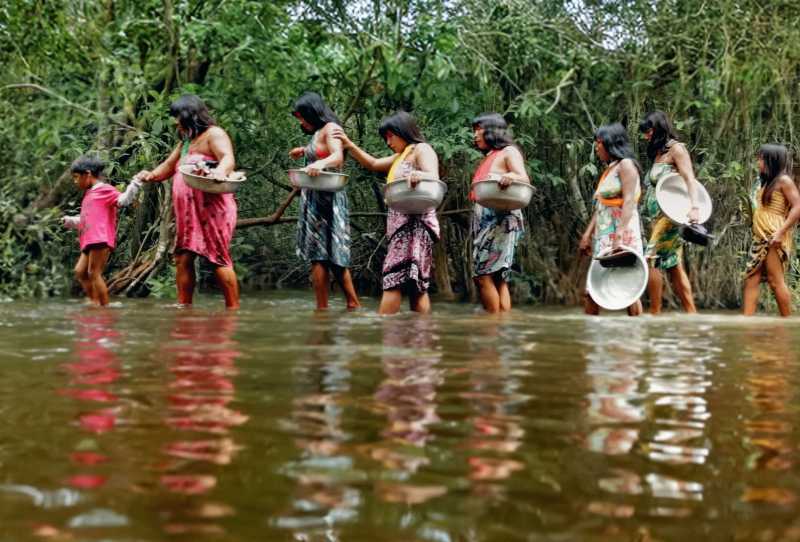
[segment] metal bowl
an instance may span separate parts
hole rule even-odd
[[[184,180],[188,186],[204,192],[217,194],[224,193],[234,193],[246,180],[245,176],[239,179],[230,179],[221,181],[210,178],[197,175],[191,173],[193,169],[193,164],[184,164],[179,166],[179,170],[182,175]]]
[[[409,188],[407,179],[403,178],[389,183],[384,187],[384,195],[387,205],[393,210],[407,214],[423,214],[438,207],[441,203],[447,190],[447,185],[439,179],[429,178],[424,178],[413,188]]]
[[[472,186],[476,199],[477,203],[484,207],[507,211],[519,209],[526,207],[530,202],[533,192],[533,188],[531,184],[514,180],[512,184],[505,189],[501,189],[498,184],[499,176],[494,175],[490,175],[488,179],[476,183]]]
[[[661,210],[669,219],[678,224],[689,224],[688,215],[691,205],[684,178],[677,174],[672,174],[661,179],[657,184],[655,195]],[[699,224],[705,223],[710,217],[712,213],[712,201],[706,189],[698,182],[696,184],[697,202],[699,209]]]
[[[345,189],[349,176],[341,173],[329,171],[323,171],[316,177],[309,176],[304,169],[291,169],[287,171],[292,185],[299,188],[305,188],[313,190],[329,192],[337,192]]]
[[[598,259],[593,259],[587,275],[587,290],[592,299],[601,307],[608,310],[621,310],[627,308],[638,300],[645,291],[648,280],[648,266],[643,256],[629,247],[620,247],[636,255],[636,264],[629,267],[603,267]],[[597,256],[601,258],[611,253],[612,249],[608,248]]]

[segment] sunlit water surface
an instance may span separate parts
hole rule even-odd
[[[336,306],[325,314],[314,314],[309,293],[293,292],[246,298],[240,313],[224,313],[219,297],[202,297],[195,309],[179,309],[159,300],[129,300],[103,311],[72,301],[0,304],[0,540],[148,541],[153,540],[431,541],[602,540],[800,540],[798,407],[800,320],[745,319],[732,315],[585,318],[575,309],[520,308],[504,319],[492,319],[468,305],[437,304],[433,316],[376,317],[372,301],[364,311],[349,313]]]

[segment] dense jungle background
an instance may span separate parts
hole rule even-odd
[[[56,217],[78,211],[81,197],[69,178],[68,165],[79,155],[93,150],[109,161],[111,181],[124,184],[137,170],[154,167],[177,143],[167,105],[181,93],[199,93],[234,140],[239,168],[247,170],[249,179],[238,195],[240,223],[231,249],[244,289],[307,286],[306,266],[294,256],[294,201],[280,222],[268,218],[290,192],[285,170],[293,165],[286,151],[307,141],[290,113],[293,100],[306,89],[321,92],[338,114],[350,136],[376,155],[389,153],[375,130],[382,117],[400,108],[412,111],[440,157],[442,175],[451,185],[441,212],[443,239],[436,249],[436,291],[441,298],[468,299],[475,295],[470,277],[470,241],[467,186],[480,155],[471,145],[470,119],[485,110],[505,113],[524,152],[537,193],[525,212],[529,229],[518,251],[514,290],[517,300],[540,303],[578,302],[587,263],[576,258],[577,241],[591,211],[591,196],[599,168],[592,151],[592,132],[601,124],[619,120],[628,126],[645,168],[650,167],[636,126],[645,112],[659,107],[670,114],[691,151],[699,177],[715,199],[713,248],[690,247],[685,256],[700,308],[737,307],[749,236],[747,191],[756,175],[754,153],[761,142],[784,142],[796,151],[800,73],[800,7],[795,0],[574,0],[322,0],[318,1],[176,0],[14,0],[0,5],[0,145],[4,151],[0,182],[0,297],[64,295],[74,288],[71,270],[78,253],[74,234],[62,229]],[[107,273],[113,291],[130,295],[174,296],[173,270],[170,264],[169,184],[147,186],[136,207],[121,212],[117,248]],[[361,169],[351,160],[348,164],[355,277],[362,293],[377,292],[385,244],[381,179]],[[798,287],[795,260],[789,284]],[[208,288],[212,273],[201,268]]]

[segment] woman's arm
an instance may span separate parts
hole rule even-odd
[[[591,245],[594,232],[596,227],[597,215],[596,210],[592,217],[583,234],[579,243],[579,253],[587,255],[591,254]]]
[[[619,165],[619,173],[622,186],[623,204],[619,227],[621,235],[615,236],[615,246],[621,243],[625,234],[625,231],[630,229],[630,223],[637,207],[637,195],[639,187],[639,171],[630,159],[624,159]]]
[[[800,193],[794,181],[789,176],[782,176],[779,181],[781,185],[776,188],[781,190],[790,208],[786,218],[781,226],[775,233],[770,241],[771,244],[781,244],[784,236],[800,219]]]
[[[133,178],[144,182],[160,182],[172,176],[176,165],[180,157],[182,144],[178,144],[168,157],[168,158],[152,170],[143,170],[136,174]]]
[[[371,155],[359,147],[345,134],[343,130],[340,129],[333,132],[333,136],[337,139],[341,141],[342,147],[348,151],[363,167],[372,171],[384,173],[388,172],[398,155],[394,154],[388,157],[381,158],[377,158]]]
[[[507,173],[503,174],[499,184],[501,188],[509,186],[514,181],[529,183],[531,182],[526,170],[522,154],[518,148],[512,145],[503,149],[503,158]]]
[[[698,200],[696,186],[697,181],[694,174],[690,155],[684,144],[678,143],[673,146],[672,151],[674,163],[678,172],[683,178],[686,185],[690,200],[691,207],[688,218],[690,222],[699,222],[699,213]]]
[[[306,166],[306,170],[311,177],[317,175],[323,170],[329,168],[339,168],[344,162],[344,155],[342,141],[333,135],[337,129],[341,131],[341,128],[335,124],[329,123],[322,129],[321,136],[330,153],[328,157],[316,161]]]
[[[212,170],[212,177],[220,179],[226,179],[233,171],[235,167],[235,160],[233,147],[230,138],[223,128],[214,126],[209,129],[209,135],[208,142],[211,152],[218,162],[217,167]]]
[[[433,148],[428,143],[421,143],[416,145],[412,153],[413,161],[415,168],[408,177],[407,182],[411,188],[415,188],[423,177],[430,177],[439,178],[438,165],[438,157]]]
[[[432,147],[426,143],[416,144],[413,152],[415,168],[419,172],[435,176],[437,179],[439,176],[439,167],[438,156]]]

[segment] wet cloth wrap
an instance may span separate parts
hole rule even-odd
[[[183,146],[180,159],[176,165],[172,183],[172,191],[173,207],[176,224],[176,251],[190,251],[203,257],[213,264],[222,267],[233,267],[229,249],[237,220],[237,206],[233,193],[216,194],[203,192],[188,186],[178,168],[182,164],[191,164],[201,161],[214,161],[214,157],[202,154],[189,152],[190,141],[186,140]]]
[[[759,180],[755,180],[751,190],[750,199],[753,212],[752,229],[752,242],[749,253],[749,258],[746,269],[745,276],[749,277],[757,272],[761,272],[761,282],[766,281],[767,277],[765,262],[769,251],[769,242],[773,235],[782,225],[788,213],[788,206],[782,191],[778,189],[772,191],[770,201],[766,204],[762,203],[763,188]],[[777,250],[785,271],[787,266],[793,243],[793,232],[790,228],[784,236]]]
[[[472,222],[473,244],[473,272],[475,276],[498,274],[503,281],[508,281],[514,258],[516,246],[524,231],[523,216],[521,210],[503,211],[487,208],[475,203]],[[492,166],[496,158],[500,156],[502,152],[492,150],[483,160],[477,169],[472,180],[472,184],[486,179],[491,172]],[[474,194],[470,193],[470,199],[474,200]]]
[[[433,243],[439,239],[440,232],[439,225],[435,210],[431,210],[424,214],[412,215],[389,209],[387,221],[387,232],[388,244],[387,253],[383,266],[382,290],[408,288],[418,293],[424,293],[429,289],[432,263]],[[413,149],[414,145],[408,145],[393,164],[387,176],[388,183],[408,177],[413,170],[413,165],[405,159]]]
[[[622,216],[623,199],[622,182],[619,173],[619,166],[609,166],[601,177],[595,193],[597,220],[593,240],[593,254],[596,258],[601,252],[613,246],[614,240],[621,235],[620,243],[634,250],[643,255],[643,247],[639,214],[635,207],[627,229],[620,231],[620,223]],[[637,200],[642,190],[637,186]]]
[[[681,261],[684,243],[683,239],[680,235],[680,225],[676,224],[663,214],[656,198],[656,186],[661,179],[667,176],[677,174],[677,170],[672,164],[655,162],[645,178],[647,189],[643,210],[644,217],[651,223],[651,232],[646,251],[647,258],[652,260],[655,268],[667,270],[678,266]]]
[[[296,255],[308,262],[322,262],[344,268],[350,267],[350,238],[349,207],[346,191],[330,192],[319,191],[303,188],[301,192],[296,243]],[[307,165],[325,157],[320,155],[316,149],[316,133],[311,142],[305,149],[305,160]]]

